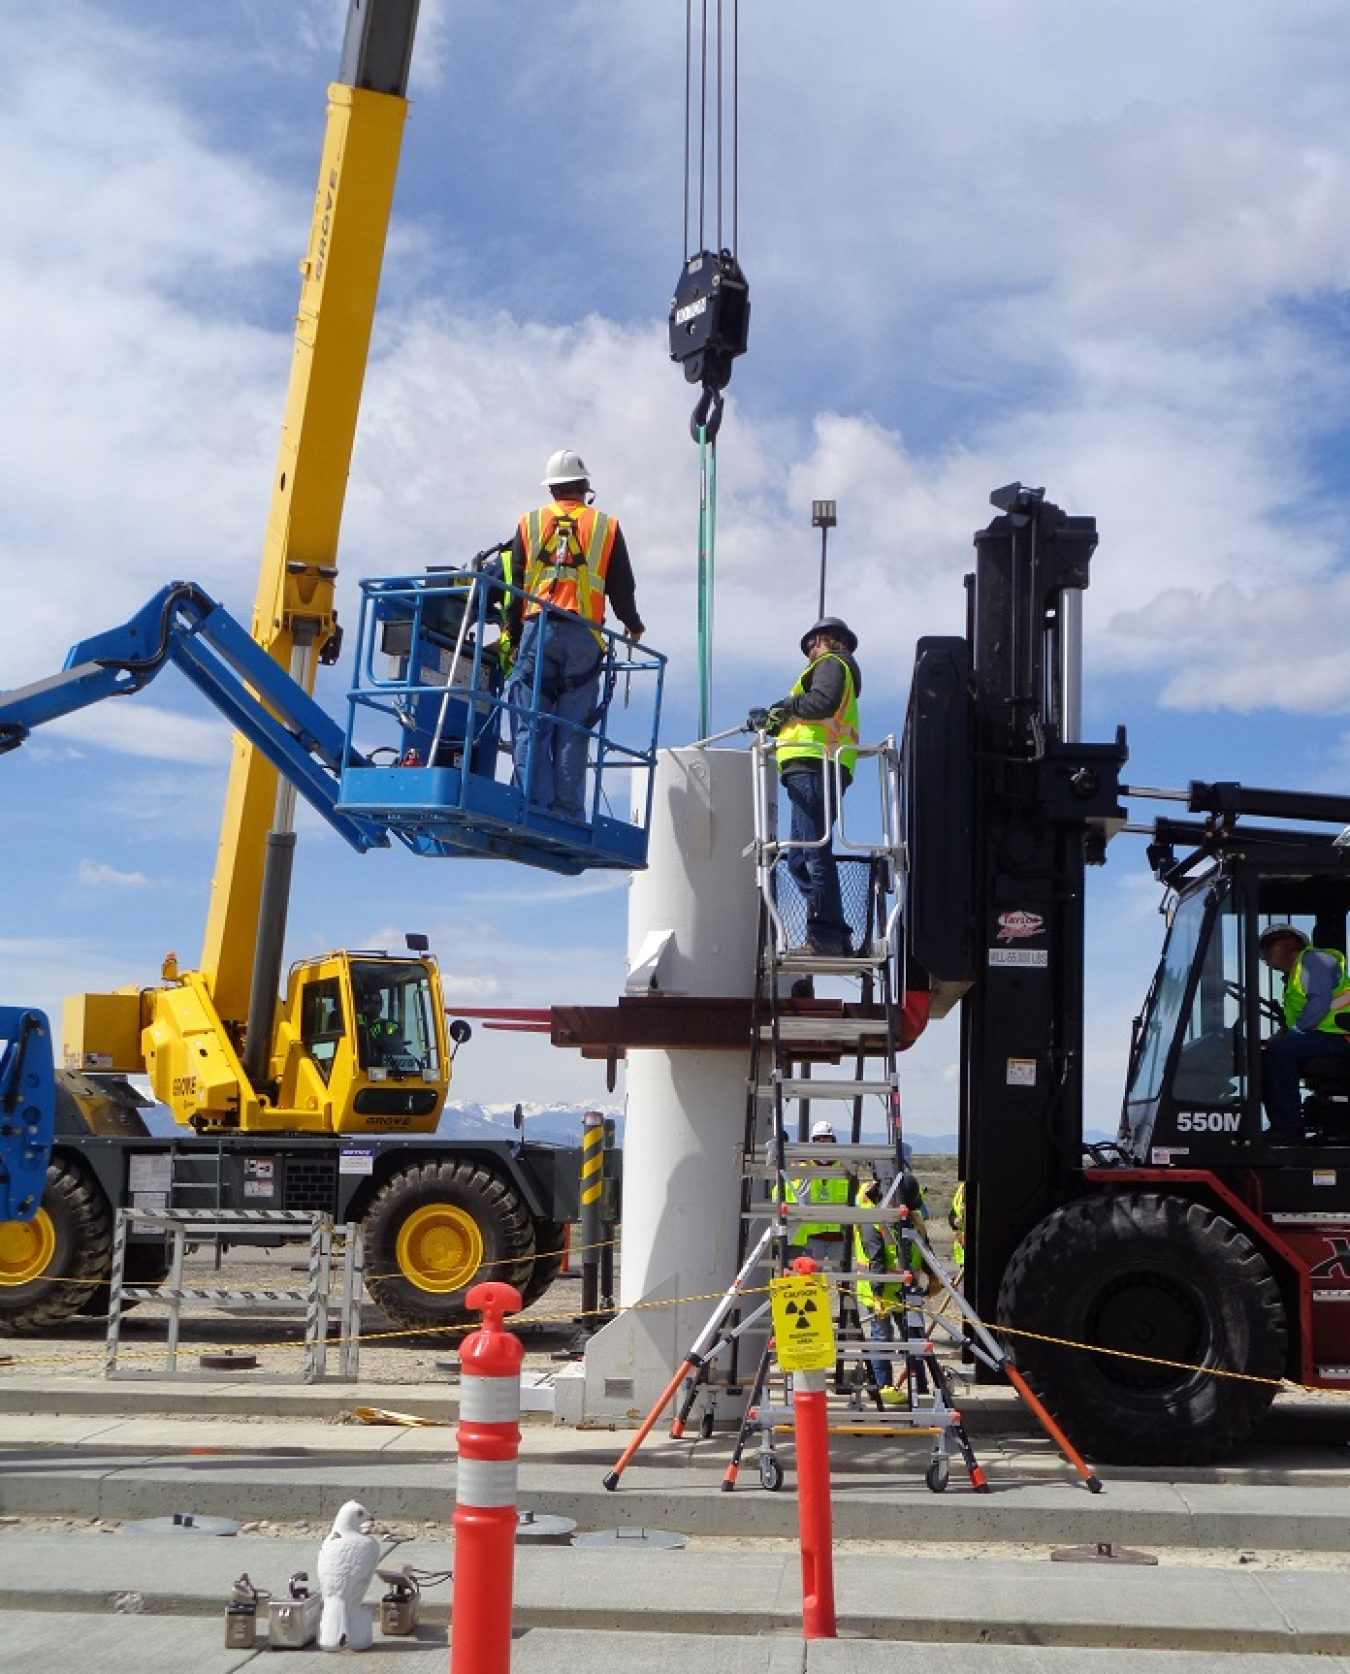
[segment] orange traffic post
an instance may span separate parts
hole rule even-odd
[[[461,1353],[461,1386],[456,1497],[453,1600],[451,1627],[451,1674],[510,1674],[514,1565],[517,1524],[517,1463],[520,1441],[520,1375],[524,1357],[524,1344],[503,1327],[504,1315],[520,1311],[523,1299],[512,1285],[487,1281],[468,1291],[467,1307],[483,1314],[483,1327],[465,1339]]]
[[[831,1483],[827,1402],[828,1369],[807,1369],[793,1372],[793,1402],[803,1599],[803,1638],[809,1640],[837,1638],[837,1627],[833,1569]],[[816,1273],[816,1264],[811,1257],[799,1257],[790,1264],[791,1271],[806,1278]]]

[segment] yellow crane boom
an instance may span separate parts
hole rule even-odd
[[[416,0],[353,1],[341,66],[346,77],[329,88],[327,126],[300,296],[289,382],[254,616],[254,638],[311,693],[319,656],[335,632],[333,599],[338,540],[407,105],[404,94],[417,8]],[[258,951],[269,831],[289,833],[293,791],[253,746],[235,737],[201,961],[203,979],[221,1019],[238,1025],[246,1018]],[[276,969],[258,976],[274,999],[278,985]]]

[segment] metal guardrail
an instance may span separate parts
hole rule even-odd
[[[364,1266],[363,1229],[354,1222],[335,1227],[331,1217],[317,1213],[259,1210],[231,1211],[118,1208],[115,1218],[104,1373],[107,1379],[144,1379],[161,1376],[221,1380],[216,1373],[182,1373],[177,1366],[183,1305],[263,1312],[303,1312],[305,1319],[303,1371],[274,1380],[313,1383],[327,1376],[328,1327],[336,1311],[340,1332],[338,1379],[354,1381],[358,1378],[361,1298]],[[309,1227],[309,1281],[305,1290],[242,1290],[183,1286],[183,1268],[187,1242],[215,1242],[259,1225],[294,1231]],[[118,1366],[122,1315],[126,1301],[164,1305],[169,1309],[165,1364],[161,1371],[128,1371]],[[128,1285],[124,1279],[128,1235],[133,1224],[159,1229],[173,1241],[168,1278],[162,1286]],[[341,1243],[340,1291],[334,1296],[334,1239]]]

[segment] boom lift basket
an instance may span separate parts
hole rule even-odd
[[[543,689],[541,655],[531,687],[520,687],[503,669],[496,629],[508,590],[500,579],[466,570],[364,580],[338,807],[345,813],[379,821],[418,855],[504,857],[569,875],[593,868],[629,869],[645,867],[665,658],[605,628],[596,628],[600,678],[597,711],[584,726],[588,758],[584,824],[559,819],[512,781],[511,740],[526,740],[527,762],[544,745],[547,729],[570,726],[551,713]],[[559,614],[545,604],[541,612],[541,650]]]

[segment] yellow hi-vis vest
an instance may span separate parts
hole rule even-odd
[[[852,672],[845,660],[832,651],[810,665],[793,687],[790,696],[796,697],[804,693],[806,677],[829,656],[841,663],[845,674],[845,696],[835,714],[820,720],[808,721],[793,718],[778,734],[777,760],[780,768],[789,760],[806,757],[819,762],[833,761],[837,755],[843,769],[851,777],[855,766],[858,737],[857,697]]]
[[[833,1204],[846,1205],[848,1200],[849,1181],[842,1178],[791,1179],[787,1183],[787,1201],[798,1205]],[[803,1222],[792,1224],[789,1241],[792,1246],[803,1246],[811,1239],[823,1234],[838,1234],[842,1231],[839,1222]]]
[[[525,558],[524,590],[558,608],[575,614],[599,629],[604,620],[606,576],[618,527],[613,517],[581,503],[554,503],[527,514],[521,521],[520,532]],[[526,619],[538,614],[540,606],[536,599],[527,599],[523,612]]]
[[[1345,956],[1337,949],[1305,948],[1286,978],[1283,1000],[1283,1008],[1288,1027],[1295,1028],[1306,1006],[1308,997],[1302,982],[1302,961],[1308,952],[1317,952],[1333,959],[1338,967],[1329,1010],[1316,1026],[1317,1030],[1340,1036],[1347,1033],[1339,1027],[1337,1019],[1350,1008],[1350,977]]]
[[[953,1261],[956,1266],[963,1268],[965,1259],[965,1205],[966,1189],[964,1181],[959,1181],[953,1196],[949,1213],[949,1223],[953,1231]]]
[[[509,543],[500,549],[502,572],[502,584],[499,596],[499,610],[501,627],[496,649],[501,668],[504,674],[509,674],[514,666],[517,648],[510,634],[508,623],[514,580],[514,548]]]
[[[878,1306],[895,1307],[903,1302],[905,1291],[903,1284],[881,1284],[874,1289],[867,1276],[870,1271],[860,1226],[855,1226],[853,1233],[857,1299],[861,1307],[870,1310]],[[894,1226],[882,1225],[877,1228],[882,1238],[884,1259],[887,1272],[899,1272],[901,1264],[898,1239]],[[874,1304],[874,1295],[879,1298]]]

